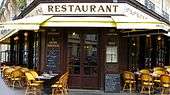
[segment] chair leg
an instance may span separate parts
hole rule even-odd
[[[27,86],[26,88],[25,95],[27,95],[27,94],[29,87]]]
[[[13,81],[12,87],[14,90],[15,82],[17,81]]]
[[[140,93],[143,93],[144,89],[144,87],[143,85]]]
[[[132,84],[130,82],[129,87],[130,85],[129,91],[130,89],[130,93],[132,93]]]
[[[166,89],[162,88],[161,95],[165,94],[164,93],[164,90]]]
[[[151,88],[152,87],[148,87],[149,95],[151,95],[151,90],[150,92]]]
[[[123,92],[124,91],[126,87],[126,83],[125,83],[123,88]]]
[[[37,92],[36,89],[37,91],[36,87],[33,87],[33,94],[36,95],[37,95]]]
[[[53,87],[52,90],[52,95],[54,95],[54,91],[55,92]]]
[[[18,81],[19,87],[22,87],[21,83],[22,82]]]

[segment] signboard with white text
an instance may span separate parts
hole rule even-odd
[[[156,19],[137,9],[130,5],[126,3],[44,3],[40,5],[42,9],[42,14],[49,15],[110,15],[108,16],[116,15],[127,16],[136,18],[141,20],[150,21],[157,21]]]
[[[43,14],[69,14],[67,15],[74,14],[124,14],[121,12],[123,12],[122,8],[124,5],[124,3],[43,3],[45,4],[41,4],[43,12]]]

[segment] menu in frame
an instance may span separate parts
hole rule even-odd
[[[117,46],[107,46],[106,51],[106,63],[116,63],[118,61],[117,54]]]

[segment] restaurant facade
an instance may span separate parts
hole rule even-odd
[[[170,53],[169,37],[167,36],[170,26],[168,20],[162,17],[147,10],[138,2],[132,2],[124,0],[118,0],[114,2],[112,0],[92,2],[93,1],[73,1],[75,0],[57,1],[35,0],[28,6],[17,16],[16,15],[15,20],[4,22],[0,25],[1,31],[1,37],[0,41],[3,43],[7,43],[10,45],[8,65],[20,65],[36,70],[40,73],[48,72],[59,73],[63,73],[68,69],[70,73],[69,78],[69,88],[88,89],[98,89],[110,92],[116,92],[121,90],[121,73],[125,70],[129,70],[135,71],[144,68],[151,68],[155,66],[160,66],[169,65]]]

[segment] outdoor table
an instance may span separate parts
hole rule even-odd
[[[49,75],[45,74],[47,75],[41,74],[43,75],[38,76],[37,79],[45,81],[44,82],[43,87],[44,89],[44,93],[49,94],[47,95],[51,94],[52,91],[51,86],[58,78],[58,74],[47,74]]]

